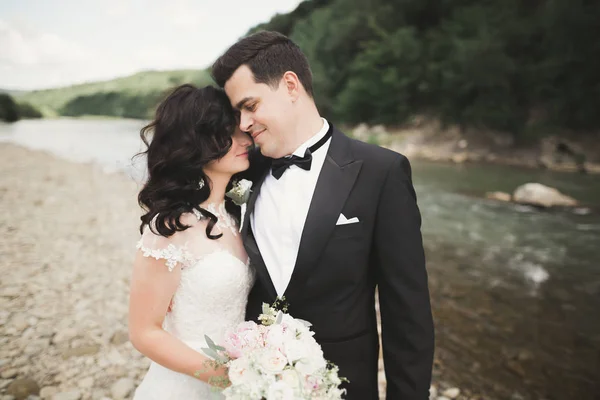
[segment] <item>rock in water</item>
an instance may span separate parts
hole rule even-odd
[[[486,194],[486,198],[505,202],[510,202],[511,200],[511,196],[509,193],[501,192],[489,192],[487,193]]]
[[[517,188],[513,195],[513,200],[518,203],[527,204],[544,207],[553,207],[557,206],[562,207],[571,207],[575,206],[579,203],[574,199],[561,193],[556,189],[537,183],[527,183]]]

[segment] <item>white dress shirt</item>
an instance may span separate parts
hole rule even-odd
[[[290,281],[295,265],[299,249],[301,237],[315,188],[331,142],[331,138],[312,154],[312,162],[310,171],[304,170],[292,164],[277,181],[270,172],[263,182],[250,219],[251,226],[259,249],[278,295],[283,295]],[[303,157],[306,150],[325,136],[329,128],[329,123],[323,118],[323,126],[320,131],[294,151],[293,155]]]

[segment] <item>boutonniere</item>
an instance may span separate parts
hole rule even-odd
[[[243,223],[246,210],[246,206],[251,193],[252,181],[242,179],[242,180],[234,182],[232,189],[225,194],[228,197],[232,199],[233,203],[241,207],[241,212],[240,225],[239,229],[241,233]]]

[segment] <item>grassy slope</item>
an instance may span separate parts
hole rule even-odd
[[[71,100],[79,96],[103,92],[115,92],[144,93],[164,90],[183,83],[192,83],[198,85],[207,85],[213,82],[207,70],[174,70],[172,71],[145,71],[129,76],[106,81],[94,82],[58,88],[26,92],[15,94],[16,100],[27,102],[40,110],[46,116],[56,116],[58,109]]]

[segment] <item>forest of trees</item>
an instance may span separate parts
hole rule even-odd
[[[26,103],[17,103],[8,93],[0,93],[0,121],[9,122],[15,122],[24,118],[41,118],[42,114],[32,106]]]
[[[156,91],[134,94],[125,92],[111,91],[79,96],[66,103],[59,111],[62,116],[74,116],[72,117],[87,115],[110,116],[129,118],[147,119],[151,118],[151,114],[164,95],[163,91]]]
[[[600,2],[593,0],[415,0],[320,0],[304,2],[293,12],[275,17],[251,30],[277,30],[291,37],[309,57],[314,74],[316,98],[322,113],[340,122],[400,125],[415,115],[425,115],[463,126],[481,127],[525,134],[541,129],[589,132],[600,127]]]

